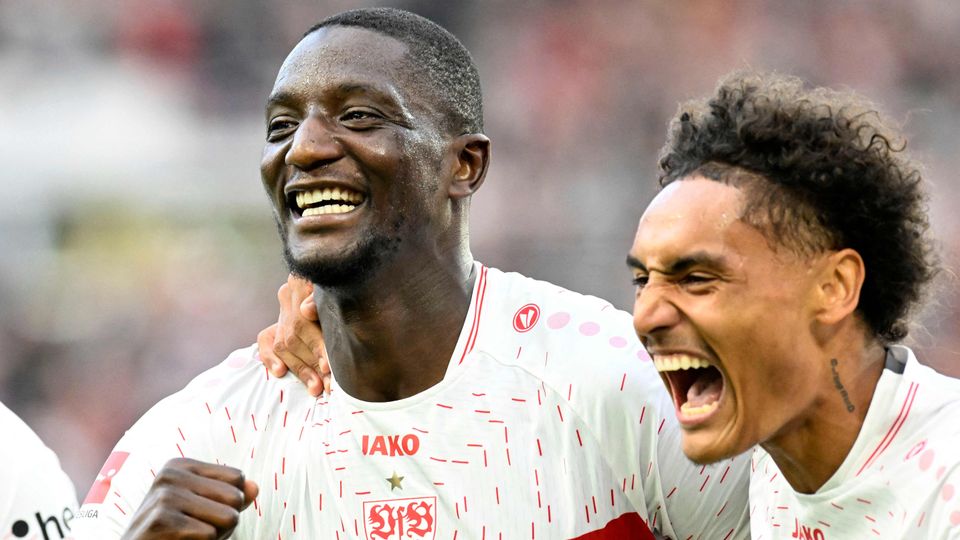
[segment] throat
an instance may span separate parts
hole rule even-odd
[[[329,358],[334,377],[341,389],[356,399],[373,402],[389,402],[413,396],[439,383],[444,377],[458,341],[468,311],[474,276],[468,274],[461,283],[434,283],[425,290],[412,291],[394,282],[363,298],[317,298]]]

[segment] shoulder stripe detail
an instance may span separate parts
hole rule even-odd
[[[905,422],[909,414],[916,395],[919,383],[911,382],[897,418],[894,421],[883,438],[870,456],[854,476],[858,476],[872,464],[887,449],[894,439]]]
[[[471,352],[474,347],[479,330],[480,320],[485,296],[487,268],[480,264],[480,268],[474,301],[474,311],[472,321],[471,329],[464,347],[464,350],[459,360],[458,365],[462,364],[466,356]]]

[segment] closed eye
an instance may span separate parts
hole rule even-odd
[[[712,291],[718,277],[709,274],[691,273],[683,276],[677,280],[677,284],[693,293],[704,293]]]
[[[638,290],[644,288],[647,284],[649,280],[649,276],[645,275],[637,275],[632,279],[632,283]]]

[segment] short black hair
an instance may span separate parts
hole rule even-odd
[[[321,28],[332,26],[343,26],[364,28],[397,39],[409,47],[408,55],[414,68],[420,70],[426,77],[426,81],[445,105],[447,125],[450,129],[460,133],[480,133],[483,129],[482,94],[478,70],[469,52],[461,42],[447,30],[426,18],[404,10],[380,7],[350,10],[326,18],[309,29],[304,37]]]
[[[670,126],[668,140],[659,157],[661,186],[695,174],[741,187],[746,195],[742,219],[760,229],[772,241],[800,253],[813,253],[833,249],[853,248],[863,259],[867,272],[856,311],[883,344],[900,340],[908,334],[907,316],[919,302],[939,266],[929,231],[921,169],[905,154],[906,140],[868,100],[851,92],[839,92],[824,88],[808,89],[800,79],[781,75],[739,72],[722,79],[713,97],[682,104]]]

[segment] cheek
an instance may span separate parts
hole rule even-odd
[[[284,165],[285,147],[273,145],[267,145],[262,152],[260,167],[261,175],[261,180],[265,188],[272,193],[276,187]]]

